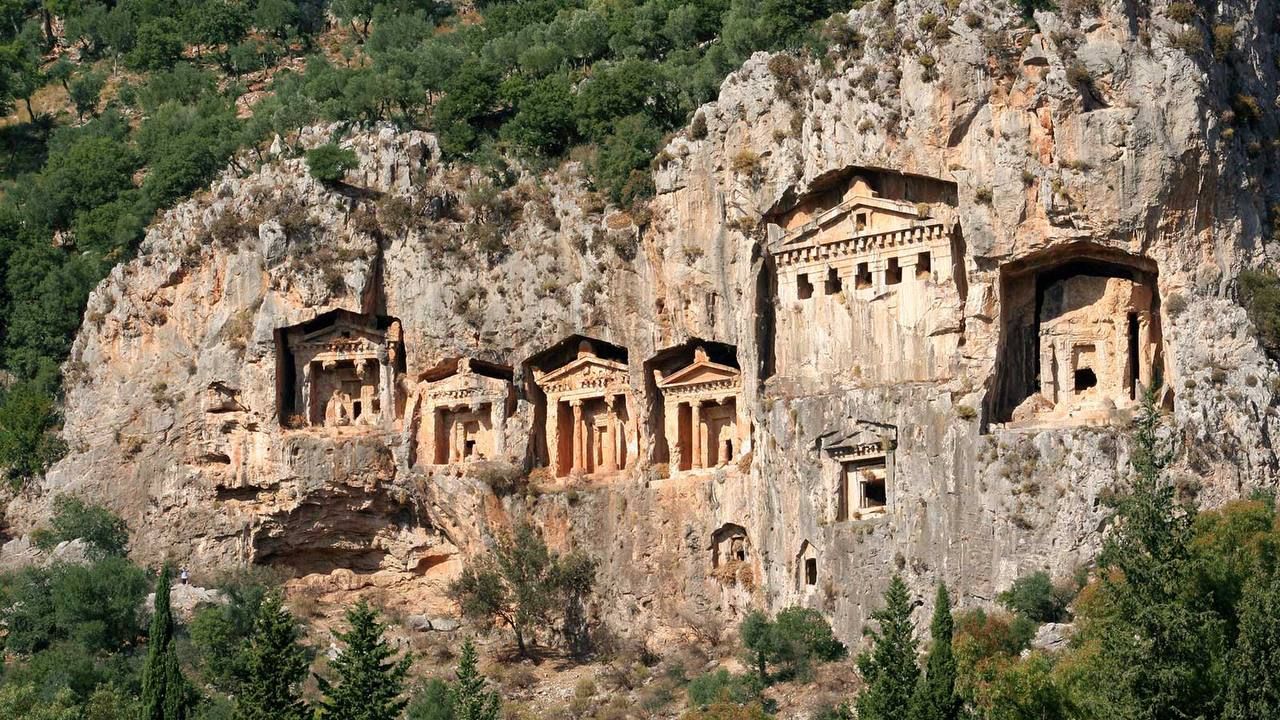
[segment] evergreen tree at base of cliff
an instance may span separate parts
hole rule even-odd
[[[501,701],[497,693],[488,689],[485,678],[478,672],[476,650],[471,640],[467,639],[464,643],[457,671],[457,680],[450,689],[450,699],[453,709],[454,720],[498,720]]]
[[[858,667],[868,685],[857,698],[856,707],[858,720],[899,720],[910,705],[919,677],[919,670],[916,664],[916,643],[910,617],[912,608],[907,589],[900,576],[894,575],[885,594],[885,607],[871,614],[880,629],[869,632],[874,640],[874,648],[858,658]]]
[[[1096,716],[1159,720],[1166,718],[1219,717],[1225,677],[1225,643],[1223,623],[1205,594],[1196,590],[1197,562],[1191,551],[1195,506],[1180,503],[1163,470],[1171,457],[1160,438],[1159,415],[1153,391],[1148,391],[1134,424],[1133,476],[1130,488],[1115,497],[1114,530],[1107,536],[1099,562],[1100,583],[1098,608],[1085,625],[1085,640],[1095,643],[1097,651],[1086,665],[1082,685],[1087,690],[1079,700]]]
[[[316,676],[322,696],[319,717],[325,720],[389,720],[399,717],[407,703],[402,697],[405,678],[413,659],[407,654],[396,661],[391,660],[395,652],[383,636],[385,626],[377,621],[377,613],[362,600],[347,612],[346,617],[351,629],[336,636],[345,646],[331,665],[337,677],[335,682]]]
[[[927,657],[925,672],[917,685],[912,701],[910,715],[911,720],[955,720],[960,717],[961,700],[956,691],[957,665],[952,646],[954,626],[949,597],[945,584],[939,584],[931,625],[932,644]]]
[[[1280,571],[1268,568],[1259,570],[1246,586],[1239,607],[1240,629],[1231,663],[1224,720],[1252,720],[1256,718],[1280,718],[1280,615]]]
[[[162,571],[156,586],[154,609],[148,640],[148,649],[142,680],[143,720],[185,720],[193,714],[196,698],[194,690],[180,670],[175,647],[173,618],[170,603],[171,570],[166,566]]]
[[[242,680],[236,699],[235,720],[307,720],[311,715],[299,694],[299,687],[306,678],[309,662],[305,649],[299,645],[297,622],[285,607],[278,592],[272,592],[265,596],[258,608],[252,632],[240,653],[237,670]]]

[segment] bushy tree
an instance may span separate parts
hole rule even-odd
[[[78,117],[82,119],[87,115],[95,115],[101,93],[105,85],[106,78],[105,74],[93,71],[87,71],[77,75],[68,88],[70,97],[76,109]]]
[[[957,720],[961,714],[962,702],[956,690],[957,665],[952,646],[954,629],[949,596],[945,584],[939,584],[931,626],[931,645],[926,659],[925,670],[918,683],[912,698],[909,716],[911,720]]]
[[[50,528],[43,532],[38,531],[35,535],[36,545],[49,550],[60,542],[81,539],[89,546],[91,554],[101,557],[110,556],[124,557],[128,552],[129,532],[127,524],[117,515],[105,507],[89,504],[74,496],[60,495],[54,498]]]
[[[829,661],[839,659],[847,654],[847,648],[834,637],[831,627],[818,611],[796,606],[779,611],[772,621],[760,611],[752,611],[744,618],[739,631],[740,638],[754,665],[761,685],[776,679],[786,679],[806,675],[812,660]],[[772,674],[767,670],[772,665],[778,669]]]
[[[53,398],[39,388],[38,383],[22,382],[0,393],[0,471],[4,472],[11,483],[18,484],[23,480],[38,475],[61,454],[62,444],[51,430],[58,417]]]
[[[1244,270],[1238,277],[1239,287],[1239,298],[1256,330],[1260,343],[1266,351],[1274,357],[1280,357],[1280,277],[1272,270]]]
[[[450,587],[450,595],[459,602],[465,615],[476,620],[505,625],[513,631],[520,654],[527,658],[529,654],[528,644],[538,630],[550,624],[557,608],[567,608],[566,621],[581,611],[585,598],[590,594],[594,579],[594,561],[576,554],[563,559],[550,552],[538,531],[527,523],[521,523],[510,533],[499,537],[492,555],[466,568]],[[575,621],[574,625],[584,626],[583,621]]]
[[[165,565],[156,584],[154,610],[148,641],[147,655],[142,675],[142,720],[183,720],[193,716],[197,698],[195,691],[180,669],[176,649],[175,626],[170,603],[171,571]]]
[[[217,585],[226,602],[202,606],[197,609],[189,629],[191,639],[200,656],[199,668],[205,680],[224,692],[234,694],[244,676],[241,666],[244,656],[241,651],[254,633],[263,602],[271,591],[272,578],[262,571],[246,570],[233,573],[220,579]]]
[[[162,70],[172,66],[181,58],[184,45],[182,31],[176,20],[166,17],[158,17],[149,20],[139,26],[134,46],[127,56],[128,65],[138,70]]]
[[[384,720],[397,717],[408,704],[403,695],[405,678],[412,663],[411,655],[406,654],[395,660],[395,651],[384,637],[385,625],[379,622],[377,612],[362,600],[345,613],[349,629],[336,635],[343,647],[331,665],[335,678],[331,681],[326,677],[317,676],[321,697],[318,716],[325,720]]]
[[[237,666],[240,676],[239,690],[235,697],[235,720],[306,720],[312,716],[301,696],[301,686],[306,678],[310,662],[307,652],[299,643],[299,629],[296,621],[283,603],[280,592],[267,593],[259,605],[251,634],[240,651]]]
[[[885,606],[871,614],[872,619],[878,623],[878,629],[868,631],[874,642],[873,648],[858,658],[858,667],[868,685],[856,700],[858,720],[896,720],[908,708],[919,677],[919,670],[916,664],[916,642],[911,615],[912,606],[905,583],[900,576],[894,575],[884,596]]]
[[[1018,578],[1010,589],[999,594],[997,601],[1013,612],[1021,613],[1030,619],[1039,623],[1062,622],[1066,619],[1071,592],[1069,588],[1055,586],[1046,572],[1038,571],[1029,575]]]
[[[333,184],[341,181],[348,171],[358,166],[358,160],[353,150],[341,148],[333,143],[326,143],[306,152],[306,159],[311,175],[325,184]]]

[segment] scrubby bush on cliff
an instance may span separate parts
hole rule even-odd
[[[1259,341],[1266,351],[1274,357],[1280,357],[1280,276],[1269,270],[1246,270],[1239,275],[1239,298],[1258,334]]]
[[[342,148],[333,143],[326,143],[306,152],[306,159],[310,173],[315,178],[325,184],[334,184],[340,182],[348,171],[356,167],[358,163],[355,153],[351,150]]]
[[[1055,586],[1047,573],[1042,571],[1039,571],[1017,579],[1009,590],[1003,592],[997,597],[998,602],[1012,612],[1019,613],[1038,623],[1062,622],[1067,619],[1067,607],[1074,594],[1074,588],[1066,585]]]
[[[89,547],[90,553],[97,556],[123,556],[128,553],[129,529],[120,517],[104,507],[88,504],[76,497],[63,495],[54,499],[50,527],[33,533],[34,544],[47,551],[61,542],[82,539]]]
[[[831,627],[817,610],[799,607],[791,607],[778,612],[772,621],[761,611],[753,611],[744,618],[739,630],[742,643],[749,656],[761,683],[807,676],[813,661],[831,661],[846,656],[847,648],[834,637]],[[769,672],[769,666],[775,666],[774,672]]]

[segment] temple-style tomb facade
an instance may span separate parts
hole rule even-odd
[[[664,405],[664,429],[671,471],[683,471],[722,467],[735,461],[750,450],[750,423],[742,406],[742,377],[739,368],[711,361],[703,347],[695,350],[693,362],[678,370],[665,374],[660,370],[653,371]]]
[[[584,339],[579,344],[576,358],[550,371],[534,370],[534,381],[546,398],[546,445],[550,467],[556,476],[607,474],[627,469],[632,465],[637,452],[637,434],[629,404],[630,393],[626,361],[598,356],[590,341]]]
[[[421,374],[406,414],[410,418],[408,439],[412,444],[416,463],[441,465],[504,458],[507,454],[505,436],[506,422],[514,405],[514,393],[511,368],[464,357],[450,359]]]
[[[282,392],[292,389],[291,416],[312,427],[380,426],[389,427],[395,423],[404,398],[397,396],[397,369],[403,366],[403,349],[400,323],[394,319],[335,310],[283,331],[285,375],[293,380]]]

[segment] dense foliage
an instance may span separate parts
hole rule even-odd
[[[579,146],[595,185],[623,203],[653,192],[648,165],[663,134],[687,122],[694,108],[713,97],[723,77],[755,50],[819,45],[815,24],[845,6],[832,0],[628,0],[606,4],[571,0],[489,0],[465,18],[439,0],[212,0],[81,2],[17,0],[5,5],[0,37],[0,110],[22,107],[14,123],[0,131],[9,149],[0,204],[0,367],[16,375],[16,385],[0,384],[0,466],[16,481],[38,474],[64,451],[54,434],[61,370],[93,286],[116,264],[134,254],[147,223],[160,211],[209,182],[239,148],[256,148],[277,134],[288,151],[297,151],[297,131],[315,122],[332,121],[344,129],[384,121],[436,130],[448,158],[504,168],[516,159],[542,167]],[[334,183],[352,163],[349,153],[329,144],[309,158],[316,177]],[[260,82],[266,72],[270,90],[243,119],[237,113],[250,77]],[[278,69],[291,58],[306,61],[302,72]]]

